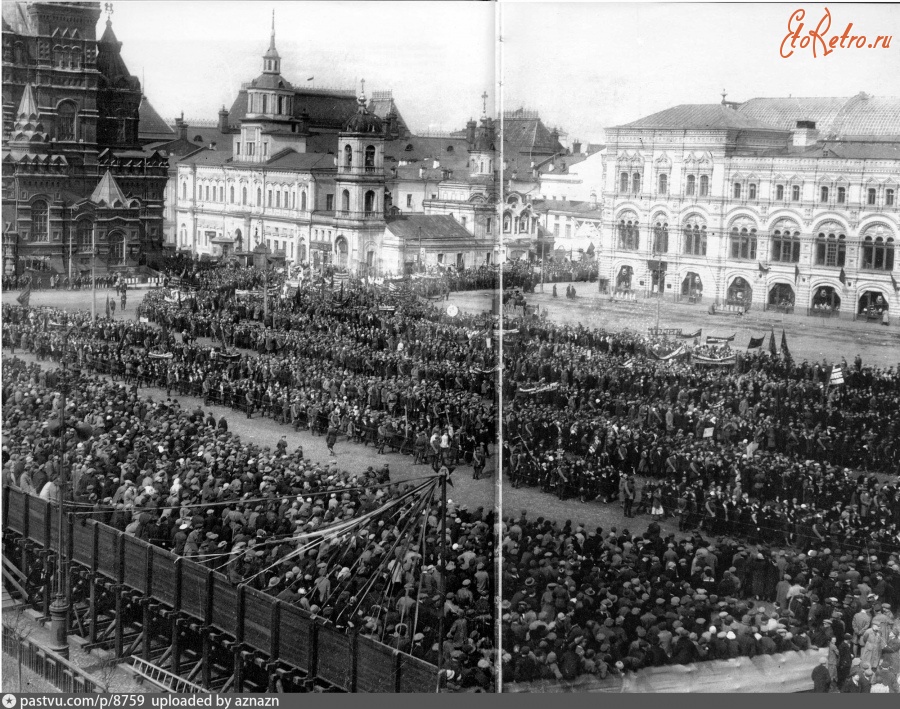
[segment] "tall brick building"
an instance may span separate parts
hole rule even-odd
[[[101,13],[100,3],[60,2],[4,2],[2,14],[3,77],[2,222],[4,273],[89,273],[92,263],[99,273],[153,263],[161,251],[163,202],[168,167],[167,159],[155,151],[142,149],[138,136],[142,98],[140,81],[128,72],[109,18],[102,38],[96,38],[96,26]],[[97,246],[92,257],[92,242]]]

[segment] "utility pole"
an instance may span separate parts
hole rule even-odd
[[[441,676],[443,671],[444,650],[443,645],[445,633],[445,620],[444,605],[446,601],[446,538],[447,506],[447,483],[448,473],[440,475],[441,495],[441,537],[439,557],[440,579],[440,594],[441,598],[439,611],[438,648],[437,670],[438,680],[437,693],[440,693]]]
[[[62,367],[60,385],[59,448],[59,471],[57,479],[58,497],[58,534],[59,546],[57,557],[55,580],[55,598],[50,606],[52,650],[67,660],[69,658],[68,630],[69,602],[68,593],[68,572],[65,507],[67,484],[66,478],[65,457],[66,396],[69,385],[66,366],[67,362],[65,351],[61,360]]]
[[[96,222],[92,225],[91,270],[92,305],[91,311],[92,317],[92,324],[96,324],[96,288],[95,269],[96,247]]]

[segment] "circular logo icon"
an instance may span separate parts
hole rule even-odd
[[[3,707],[7,709],[11,709],[16,706],[17,702],[17,698],[12,694],[4,694],[2,700]]]

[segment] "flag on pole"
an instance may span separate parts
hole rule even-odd
[[[695,339],[701,337],[702,332],[702,328],[692,333],[683,333],[677,336],[683,339]]]
[[[760,348],[763,344],[766,336],[758,337],[760,338],[755,338],[751,336],[747,349],[753,349]]]
[[[23,291],[17,298],[17,302],[24,307],[28,307],[30,302],[31,288],[30,282],[27,287]]]
[[[781,345],[781,351],[783,355],[784,355],[786,359],[791,359],[790,352],[787,343],[785,330],[783,328],[782,332]]]
[[[795,269],[794,278],[795,284],[799,281],[800,275],[799,267],[795,264]]]
[[[844,285],[846,285],[846,276],[844,268],[841,268],[840,272],[839,277],[840,282]]]
[[[777,355],[777,350],[775,342],[774,326],[771,331],[769,345],[769,352],[773,357]]]

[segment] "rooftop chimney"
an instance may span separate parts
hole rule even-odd
[[[814,121],[804,120],[798,120],[796,124],[796,128],[792,135],[794,147],[807,147],[813,145],[817,142],[819,134]]]
[[[470,119],[466,125],[466,139],[469,150],[473,148],[475,141],[475,137],[477,125],[476,121]]]
[[[229,113],[227,109],[223,106],[220,110],[218,116],[219,117],[218,124],[218,131],[223,134],[229,133],[229,125],[228,121],[229,117]]]
[[[573,142],[572,147],[572,154],[578,155],[581,154],[581,146],[582,148],[581,142],[577,140]]]
[[[175,119],[175,126],[180,140],[188,141],[187,140],[188,125],[185,122],[183,118],[183,111],[181,115]]]

